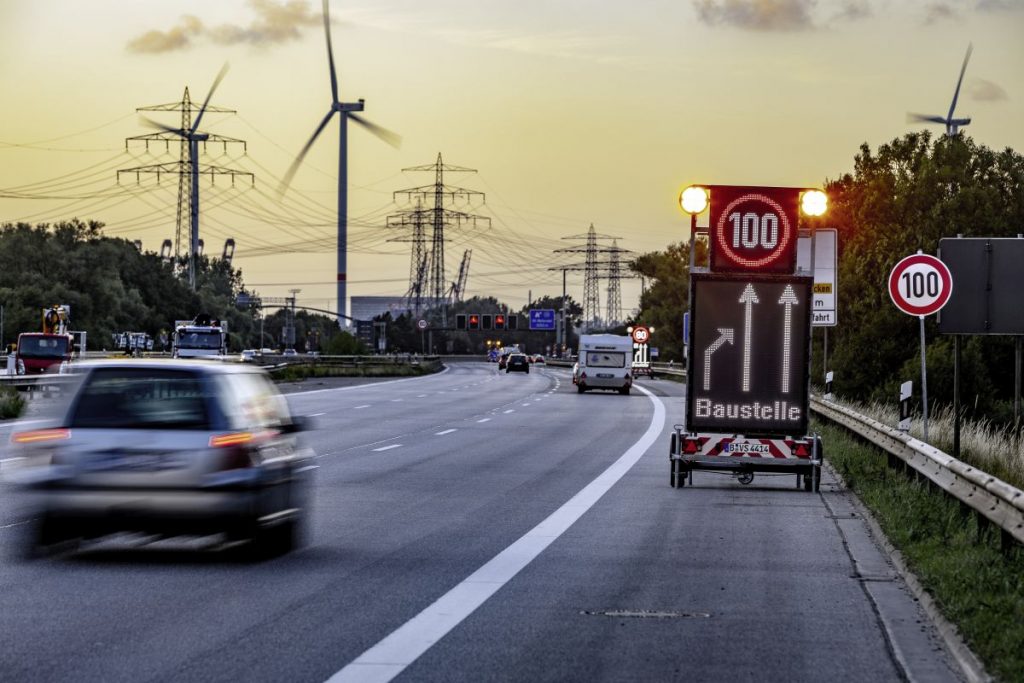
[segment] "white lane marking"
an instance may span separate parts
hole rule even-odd
[[[391,402],[403,402],[404,399],[400,398],[396,398],[398,399],[391,399]]]
[[[331,677],[327,683],[370,682],[386,683],[402,673],[407,667],[446,635],[485,602],[565,532],[635,465],[661,434],[665,423],[664,403],[643,387],[635,387],[649,398],[654,406],[654,413],[648,428],[641,438],[594,480],[548,517],[428,607],[366,651]]]
[[[316,413],[308,415],[308,417],[317,417],[326,415],[328,413],[322,412],[318,413]]]
[[[305,396],[318,393],[327,392],[336,392],[370,388],[390,384],[427,379],[447,373],[451,369],[446,365],[443,370],[437,373],[415,377],[411,377],[364,384],[352,386],[305,391],[293,392],[284,395],[287,396]]]
[[[423,398],[428,396],[428,394],[421,394],[416,396],[418,397],[416,398]]]
[[[6,525],[0,526],[0,529],[7,529],[26,524],[34,520],[27,520],[18,522]]]
[[[0,463],[12,462],[26,459],[23,457],[11,457],[9,458],[0,459]]]
[[[352,409],[355,410],[363,409],[371,407],[371,404],[365,404],[363,405],[357,406]]]
[[[513,409],[508,409],[502,412],[505,414],[507,414],[515,412],[515,410]]]
[[[478,422],[476,423],[483,423],[487,422],[491,420],[491,418],[484,418],[476,421]]]
[[[529,402],[521,404],[521,407],[529,407],[527,406],[532,405]]]
[[[396,448],[403,446],[400,444],[393,444],[373,449],[374,452],[378,452],[390,450]]]
[[[448,429],[435,433],[435,435],[439,436],[449,434],[454,432],[458,430],[455,429]]]

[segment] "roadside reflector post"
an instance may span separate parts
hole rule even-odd
[[[833,400],[833,385],[834,371],[827,371],[825,377],[825,389],[824,400],[830,401]]]
[[[901,384],[900,392],[899,413],[899,418],[898,429],[905,433],[909,432],[910,426],[910,401],[912,394],[912,381],[907,381]]]

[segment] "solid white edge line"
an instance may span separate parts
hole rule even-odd
[[[663,430],[665,422],[665,408],[663,403],[644,387],[635,387],[651,399],[654,410],[650,425],[642,437],[601,474],[552,514],[432,604],[362,654],[328,679],[328,683],[386,683],[396,677],[484,603],[575,523],[584,514],[623,476],[632,468],[653,444]]]

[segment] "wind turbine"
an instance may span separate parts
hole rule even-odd
[[[218,74],[190,129],[174,128],[142,116],[144,122],[150,126],[179,137],[188,143],[191,187],[190,216],[189,280],[192,291],[196,289],[196,257],[199,250],[199,177],[198,148],[199,142],[204,142],[210,139],[210,134],[199,132],[199,126],[213,94],[226,74],[229,64],[225,63]]]
[[[938,115],[932,116],[917,114],[908,114],[908,121],[917,122],[921,122],[940,123],[946,125],[946,134],[949,136],[956,135],[960,127],[968,125],[971,121],[971,117],[965,118],[953,118],[954,111],[956,106],[965,71],[973,48],[972,44],[969,44],[965,56],[950,109],[947,116],[943,117]]]
[[[291,165],[282,181],[280,192],[284,193],[305,156],[335,114],[339,114],[339,144],[337,220],[337,295],[340,326],[346,314],[347,295],[346,291],[347,229],[347,123],[350,118],[387,143],[397,148],[401,142],[400,136],[367,120],[356,113],[364,110],[364,100],[360,99],[355,103],[346,103],[339,100],[337,79],[333,55],[330,26],[328,0],[323,0],[323,13],[330,77],[332,99],[330,109]]]

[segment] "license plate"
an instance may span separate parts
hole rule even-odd
[[[770,444],[740,442],[733,442],[726,445],[726,453],[753,454],[770,454]]]
[[[170,453],[148,453],[144,454],[138,453],[108,452],[102,457],[87,463],[86,469],[98,471],[114,470],[155,471],[181,468],[185,464],[181,462]]]
[[[600,373],[596,375],[598,378],[609,379],[614,377],[614,375],[609,373]]]

